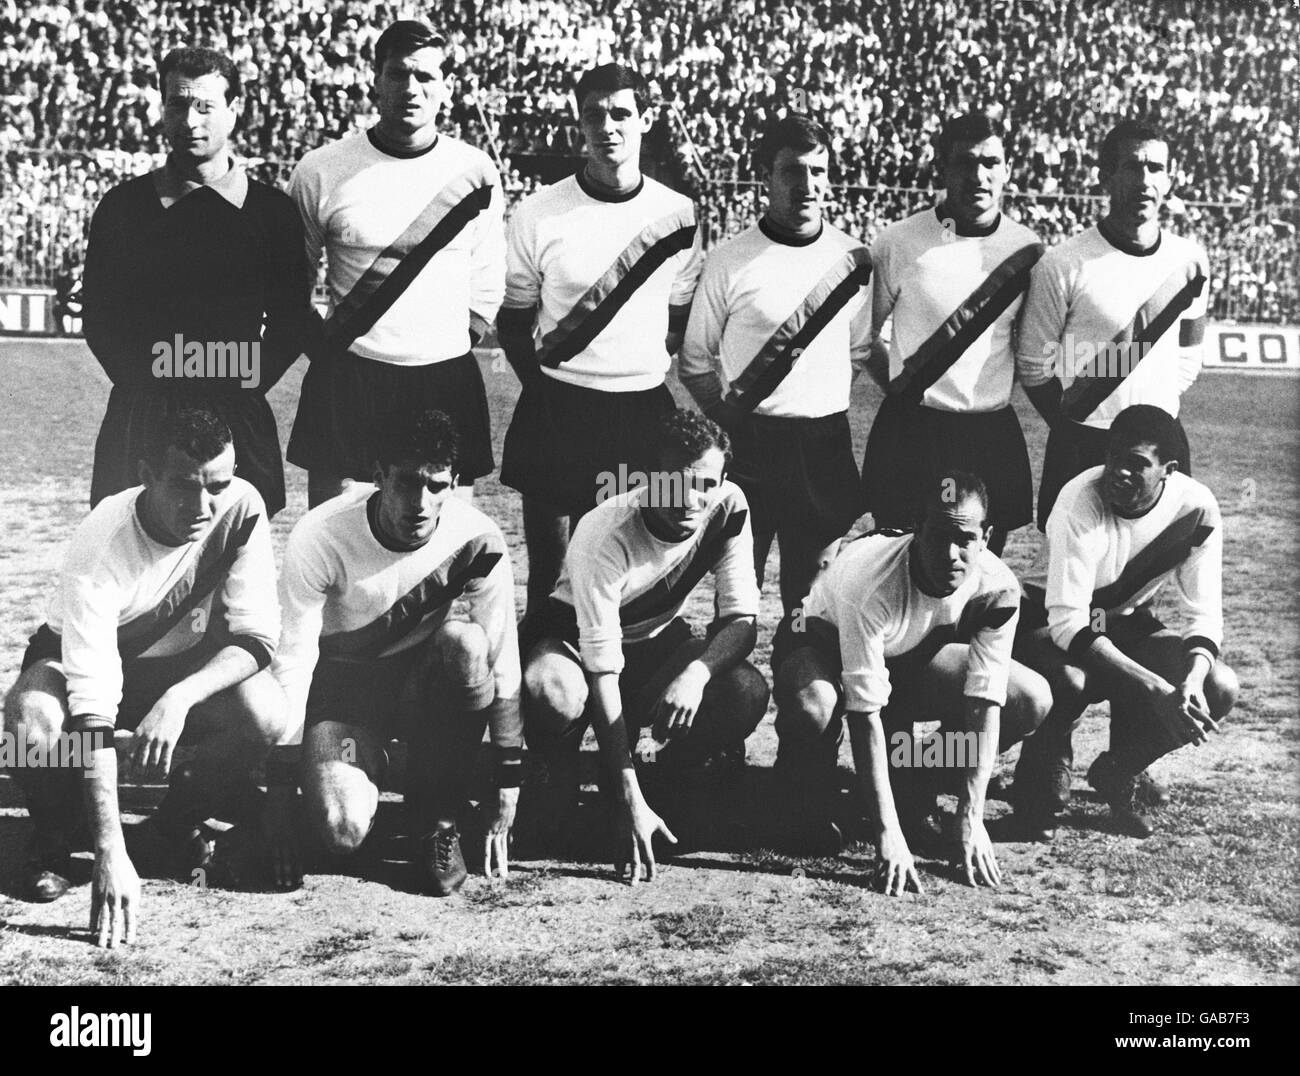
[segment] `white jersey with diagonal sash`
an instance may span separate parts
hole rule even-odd
[[[702,262],[702,246],[693,202],[647,176],[628,196],[613,196],[596,191],[579,175],[558,182],[524,199],[512,214],[507,241],[506,308],[539,308],[534,334],[537,359],[544,374],[569,384],[611,392],[644,391],[662,385],[671,360],[665,349],[670,307],[690,304]]]
[[[303,217],[309,266],[317,267],[322,250],[326,252],[329,311],[326,327],[327,340],[364,358],[398,365],[423,365],[463,356],[471,348],[471,328],[480,337],[495,318],[504,290],[503,198],[497,169],[485,152],[442,134],[428,150],[400,157],[377,147],[369,132],[360,132],[307,153],[290,178],[289,192]]]
[[[858,712],[872,712],[887,706],[891,688],[887,661],[928,646],[935,651],[950,641],[970,644],[964,694],[1000,705],[1005,705],[1013,642],[1019,614],[1020,587],[1012,571],[989,550],[983,550],[956,591],[942,598],[925,593],[913,578],[913,535],[873,534],[849,543],[815,583],[803,606],[805,616],[822,619],[837,628],[842,664],[842,683],[847,709]]]
[[[870,350],[870,258],[864,245],[828,224],[809,243],[781,239],[761,221],[709,252],[696,290],[678,369],[682,379],[709,375],[721,367],[722,389],[730,401],[750,412],[768,416],[818,417],[848,410],[853,363],[864,363]]]
[[[990,235],[963,236],[939,218],[943,206],[927,208],[885,228],[872,244],[873,278],[873,322],[877,333],[892,318],[889,350],[890,394],[909,392],[925,406],[949,412],[991,412],[1008,406],[1014,382],[1013,328],[1028,286],[1030,270],[1044,250],[1035,233],[1002,215]]]
[[[673,620],[704,574],[713,573],[716,585],[716,616],[758,615],[760,596],[753,568],[752,532],[745,495],[733,483],[723,481],[706,518],[692,536],[678,543],[657,538],[645,525],[642,509],[653,488],[646,486],[606,500],[584,516],[574,532],[553,597],[575,610],[581,659],[588,673],[621,672],[624,662],[622,645],[651,639]]]
[[[1177,417],[1181,395],[1199,374],[1208,298],[1208,262],[1204,250],[1194,241],[1163,231],[1155,248],[1140,256],[1117,248],[1094,226],[1051,249],[1034,268],[1020,324],[1016,361],[1022,382],[1032,388],[1058,376],[1063,390],[1062,409],[1073,421],[1105,430],[1121,410],[1136,404],[1154,405]]]
[[[1178,471],[1168,476],[1156,504],[1139,518],[1123,518],[1107,505],[1102,466],[1081,473],[1064,486],[1050,514],[1039,563],[1025,578],[1026,594],[1044,599],[1051,638],[1061,649],[1073,652],[1089,647],[1093,636],[1104,633],[1106,616],[1128,614],[1152,600],[1170,581],[1173,601],[1185,620],[1182,633],[1190,648],[1203,649],[1212,660],[1218,655],[1223,635],[1222,588],[1223,527],[1219,507],[1209,488]]]
[[[512,571],[505,541],[495,523],[468,503],[452,496],[443,503],[433,535],[414,551],[389,546],[380,535],[375,522],[378,492],[373,485],[358,483],[304,515],[290,534],[281,572],[280,596],[285,624],[273,671],[287,693],[296,726],[301,729],[313,673],[319,659],[364,664],[403,653],[429,639],[450,614],[453,602],[463,598],[471,620],[483,627],[488,640],[499,699],[519,694],[520,673]]]
[[[180,655],[206,642],[244,646],[264,666],[275,652],[280,626],[280,610],[275,598],[275,570],[265,506],[254,486],[236,477],[216,499],[211,523],[196,540],[178,545],[164,543],[150,533],[139,514],[143,487],[135,487],[107,497],[77,527],[65,560],[59,587],[48,611],[47,624],[61,641],[70,715],[115,720],[123,690],[123,661]]]

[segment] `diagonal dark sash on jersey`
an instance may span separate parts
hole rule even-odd
[[[125,661],[135,658],[146,652],[166,635],[224,581],[241,549],[245,546],[261,516],[248,516],[237,522],[232,512],[204,540],[204,545],[185,573],[154,608],[118,627],[117,635],[119,656]],[[195,644],[202,640],[202,633],[196,633]]]
[[[956,624],[936,626],[906,652],[885,659],[892,678],[902,677],[922,671],[946,645],[957,643],[969,645],[980,631],[1000,629],[1018,613],[1019,605],[1007,606],[998,604],[1002,592],[990,592],[974,597],[962,611]]]
[[[1071,419],[1081,423],[1123,383],[1125,379],[1203,291],[1207,280],[1197,263],[1190,263],[1171,274],[1139,309],[1131,323],[1113,337],[1106,351],[1120,354],[1124,359],[1118,371],[1104,373],[1098,366],[1106,360],[1105,354],[1094,355],[1086,370],[1077,373],[1062,397],[1062,410]]]
[[[692,209],[684,209],[654,221],[640,232],[574,306],[542,339],[537,350],[538,363],[553,370],[583,351],[612,320],[634,293],[672,256],[692,246],[697,228]]]
[[[862,287],[869,283],[872,267],[867,249],[859,247],[847,253],[848,269],[842,261],[825,274],[731,384],[728,402],[750,412],[770,395],[790,373],[798,358]]]
[[[741,534],[749,512],[742,509],[729,514],[717,513],[709,520],[694,555],[686,559],[646,591],[620,608],[620,622],[625,625],[644,622],[680,607],[708,571],[716,565],[724,551],[727,541]]]
[[[465,564],[463,550],[457,551],[393,604],[386,612],[368,624],[350,631],[321,636],[320,653],[322,658],[355,661],[373,660],[405,639],[429,617],[462,595],[471,582],[487,577],[502,557],[502,553],[483,549]]]
[[[1204,510],[1195,508],[1171,523],[1128,563],[1114,582],[1096,590],[1092,597],[1091,605],[1094,610],[1111,610],[1121,608],[1128,604],[1155,580],[1176,568],[1190,556],[1194,548],[1201,546],[1215,529],[1204,522]]]
[[[1015,251],[994,268],[989,275],[917,349],[903,364],[903,370],[887,385],[887,393],[919,402],[926,391],[935,384],[1028,288],[1031,270],[1045,251],[1043,244],[1031,243]]]
[[[435,255],[446,246],[492,202],[493,190],[485,172],[473,170],[461,174],[444,186],[397,238],[371,264],[335,308],[324,326],[327,343],[344,350],[370,330],[391,307]]]

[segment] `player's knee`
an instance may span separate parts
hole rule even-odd
[[[728,733],[729,737],[743,739],[753,732],[765,714],[770,696],[770,690],[763,675],[748,662],[743,662],[710,681],[705,697],[711,711],[730,726]]]
[[[1050,692],[1055,705],[1072,710],[1077,709],[1081,711],[1087,704],[1087,696],[1089,689],[1087,671],[1073,664],[1064,664],[1056,671],[1050,686]]]
[[[342,763],[330,763],[315,768],[304,781],[303,794],[309,826],[320,846],[330,854],[343,855],[355,851],[370,832],[377,807],[377,791],[359,770]]]
[[[21,734],[26,744],[38,743],[44,746],[50,746],[58,739],[66,720],[65,708],[58,698],[46,691],[27,683],[21,678],[5,696],[3,729],[16,737]]]
[[[1234,670],[1219,660],[1207,677],[1204,688],[1207,702],[1212,716],[1216,719],[1226,716],[1234,706],[1239,696],[1240,687],[1238,678]]]
[[[837,693],[833,685],[826,681],[816,680],[788,691],[780,702],[777,726],[779,735],[799,740],[811,741],[821,737],[833,719],[838,701]]]
[[[281,687],[269,670],[263,670],[231,689],[233,699],[238,709],[248,741],[269,747],[283,741],[288,732],[291,719],[288,701]]]
[[[544,734],[561,735],[582,717],[587,702],[587,686],[580,669],[571,662],[542,657],[530,663],[524,674],[522,699],[526,722]]]
[[[1003,750],[1030,735],[1042,724],[1054,703],[1053,691],[1045,677],[1027,668],[1019,668],[1016,672],[1009,686],[1006,727],[1001,738]]]
[[[435,633],[432,640],[433,650],[443,676],[453,684],[476,684],[491,674],[489,644],[483,628],[475,622],[451,621],[442,625]]]

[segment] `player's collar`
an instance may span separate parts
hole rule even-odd
[[[803,237],[792,236],[778,232],[770,223],[765,215],[758,220],[759,230],[770,240],[779,244],[794,247],[801,247],[813,244],[823,235],[825,226],[824,222],[820,222],[817,232],[811,236]]]
[[[372,147],[383,155],[399,159],[414,159],[425,155],[437,148],[441,141],[441,135],[437,134],[432,142],[426,147],[419,149],[402,149],[393,147],[382,142],[375,133],[375,128],[371,127],[365,131],[367,139]]]
[[[215,192],[237,209],[242,209],[248,195],[249,181],[244,167],[232,157],[228,158],[230,167],[219,179],[207,184],[201,183],[182,173],[169,154],[164,165],[151,173],[155,192],[166,209],[191,192],[205,187]]]
[[[1106,242],[1116,249],[1131,256],[1140,257],[1148,257],[1154,255],[1160,249],[1163,235],[1163,229],[1158,230],[1156,241],[1152,246],[1145,248],[1139,247],[1131,241],[1120,235],[1102,218],[1096,226],[1099,233]]]
[[[586,165],[575,174],[575,178],[582,191],[590,197],[599,201],[614,203],[626,202],[636,197],[643,190],[645,183],[645,176],[641,175],[636,186],[631,190],[619,193],[594,185],[586,175]]]

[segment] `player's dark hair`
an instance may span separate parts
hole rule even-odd
[[[409,417],[387,423],[377,445],[377,462],[385,471],[390,464],[413,464],[436,471],[446,468],[455,471],[459,450],[459,437],[454,423],[444,412],[430,409]]]
[[[446,46],[445,39],[424,23],[414,20],[399,20],[388,26],[382,33],[376,42],[374,50],[374,62],[376,74],[382,70],[389,56],[406,56],[428,46],[443,51]]]
[[[173,73],[192,79],[196,79],[209,74],[215,74],[224,78],[227,84],[225,96],[227,104],[239,97],[241,92],[241,81],[235,64],[228,55],[209,48],[197,47],[185,47],[172,50],[164,57],[158,69],[159,90],[165,102],[168,76]]]
[[[975,144],[993,137],[999,138],[1006,145],[1007,133],[1000,119],[986,111],[975,110],[948,119],[942,126],[934,141],[936,164],[940,167],[946,166],[954,146],[960,143]]]
[[[164,418],[153,430],[145,445],[145,460],[153,471],[161,470],[169,447],[174,447],[201,464],[207,463],[220,455],[232,442],[232,434],[226,423],[213,412],[205,408],[192,408],[182,410]]]
[[[943,510],[948,506],[960,504],[968,498],[975,498],[981,505],[983,517],[982,526],[987,524],[990,507],[990,499],[986,484],[980,476],[970,472],[953,469],[943,473],[929,490],[921,506],[921,514],[917,522],[918,528],[933,506]]]
[[[607,63],[588,70],[580,77],[574,92],[575,99],[580,114],[585,97],[591,93],[610,94],[629,89],[633,91],[638,114],[644,114],[650,104],[650,92],[646,80],[633,68],[617,63]]]
[[[1151,444],[1155,446],[1161,464],[1178,459],[1181,454],[1179,437],[1176,420],[1162,408],[1147,404],[1131,405],[1121,411],[1112,421],[1107,444],[1109,453],[1141,444]]]
[[[807,115],[794,113],[778,120],[768,126],[758,144],[753,157],[755,169],[761,172],[771,169],[781,149],[790,148],[801,154],[824,148],[829,151],[831,144],[830,136],[821,124]]]
[[[659,421],[656,438],[659,460],[669,469],[699,460],[711,448],[718,448],[729,462],[731,458],[731,444],[729,436],[722,428],[699,412],[691,410],[676,410],[667,414]]]
[[[1104,175],[1113,172],[1117,166],[1121,147],[1126,143],[1160,142],[1168,145],[1168,138],[1161,129],[1149,122],[1141,120],[1126,119],[1117,124],[1105,137],[1099,151],[1099,172]]]

